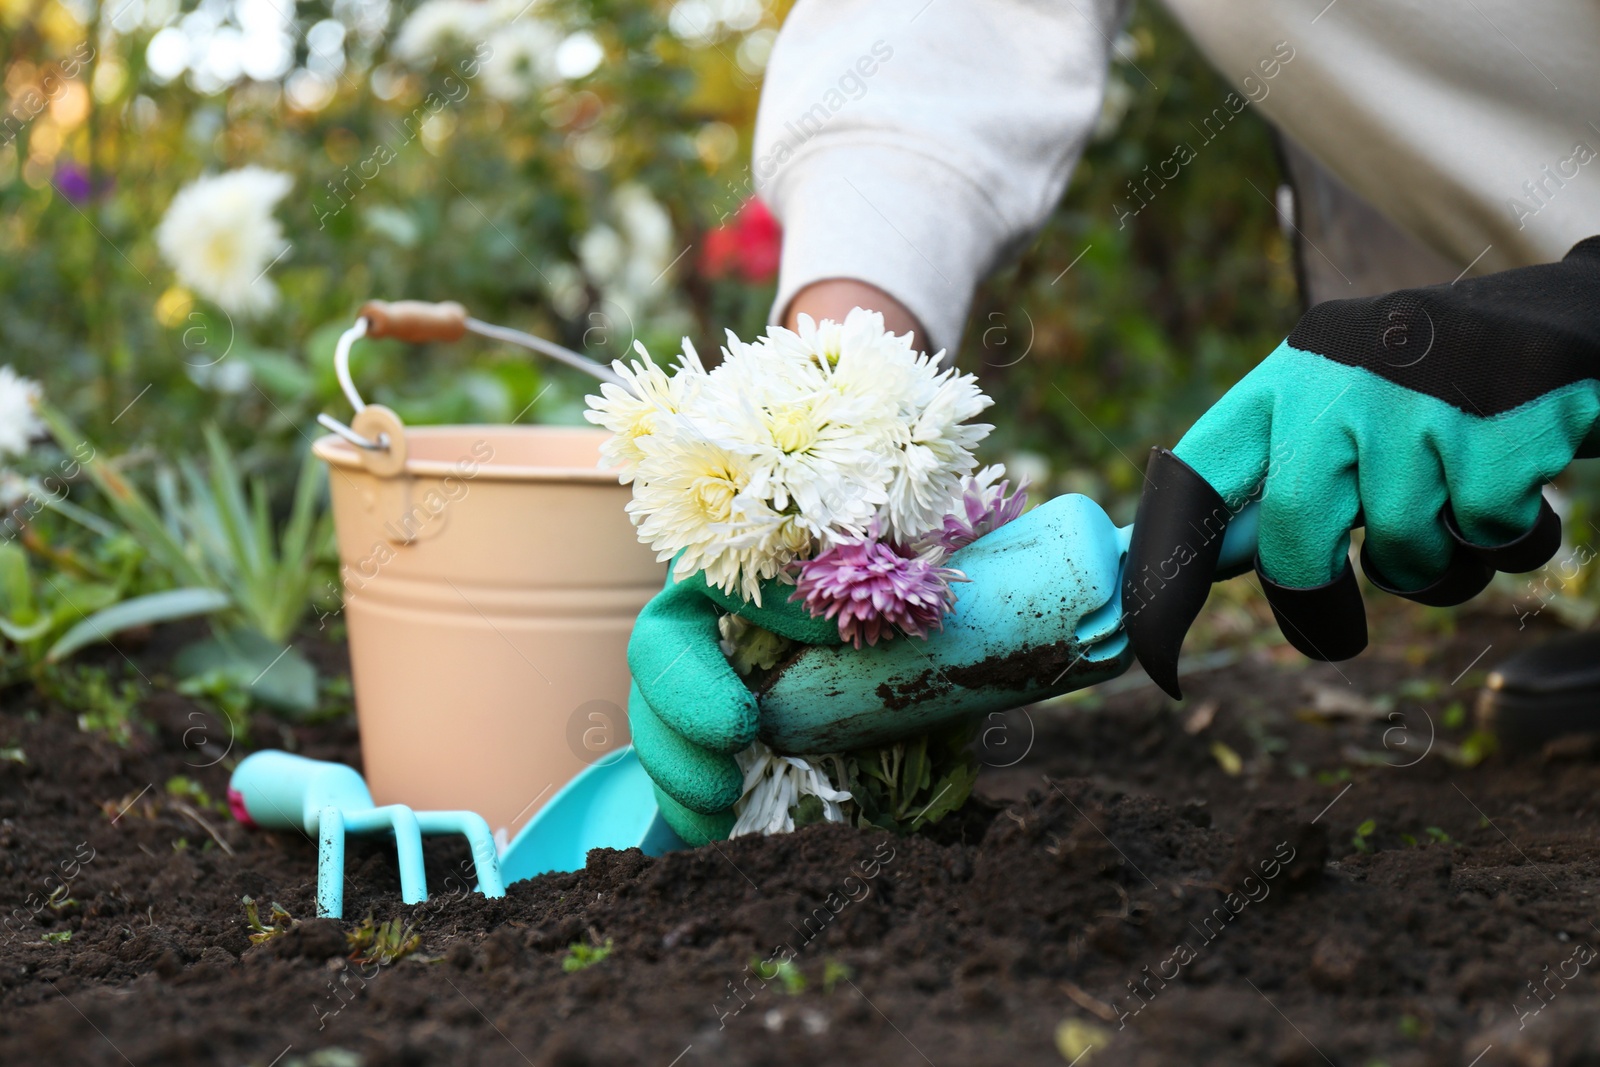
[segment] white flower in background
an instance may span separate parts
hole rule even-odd
[[[576,80],[587,76],[599,67],[606,57],[604,47],[594,35],[584,31],[580,31],[567,36],[557,49],[554,58],[557,72],[564,78]]]
[[[458,50],[468,50],[483,39],[495,23],[501,20],[500,12],[481,0],[429,0],[419,6],[405,19],[395,37],[390,49],[394,56],[413,65],[424,66],[435,60],[440,54]]]
[[[558,314],[567,319],[576,319],[587,308],[588,296],[581,270],[571,263],[559,262],[547,267],[544,272],[547,292],[552,306]]]
[[[271,212],[293,185],[290,175],[252,165],[222,174],[202,177],[182,189],[173,199],[156,232],[159,251],[175,271],[180,282],[231,314],[254,315],[269,311],[277,303],[278,290],[264,273],[288,249],[281,226]]]
[[[758,740],[735,757],[744,775],[744,791],[735,805],[736,820],[729,838],[755,833],[768,834],[790,832],[795,828],[791,810],[804,796],[816,796],[822,801],[824,820],[831,822],[844,822],[846,818],[840,804],[853,798],[851,793],[835,789],[819,763],[805,757],[778,755]]]
[[[613,197],[613,207],[633,249],[642,254],[653,256],[664,256],[672,251],[673,231],[670,216],[644,185],[629,183],[619,187]]]
[[[251,383],[254,377],[249,365],[236,357],[232,359],[223,359],[213,363],[187,365],[186,372],[191,381],[202,388],[221,394],[230,395],[241,394]]]
[[[19,375],[9,365],[0,367],[0,457],[25,454],[29,449],[31,441],[44,433],[46,429],[35,408],[43,394],[37,382]]]
[[[562,38],[558,31],[543,21],[525,16],[495,29],[486,40],[491,53],[482,62],[480,76],[486,92],[496,99],[507,102],[522,101],[559,79],[556,57]]]
[[[29,497],[32,493],[32,487],[26,478],[9,469],[0,468],[0,512],[9,512]]]
[[[599,285],[604,286],[619,275],[626,262],[628,248],[621,235],[609,225],[601,223],[593,226],[579,238],[576,251],[584,272]]]
[[[675,259],[674,232],[669,214],[644,186],[632,182],[619,187],[610,199],[611,222],[594,224],[577,242],[578,259],[586,275],[607,297],[631,313],[645,309],[669,292],[662,278]]]

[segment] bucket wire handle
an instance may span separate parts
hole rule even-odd
[[[355,341],[365,337],[375,338],[392,337],[406,342],[455,341],[468,332],[532,350],[600,380],[627,388],[627,383],[609,367],[554,342],[523,331],[487,323],[469,316],[464,306],[456,302],[389,301],[371,300],[362,305],[357,322],[340,336],[335,352],[335,370],[343,393],[357,415],[368,407],[351,379],[349,367],[350,352]],[[325,413],[319,414],[317,422],[357,447],[370,452],[387,450],[390,446],[389,434],[380,433],[374,439]]]
[[[368,335],[368,320],[362,316],[349,328],[342,333],[337,343],[335,353],[335,371],[341,388],[356,415],[368,406],[360,395],[350,375],[349,365],[350,349],[355,341]],[[338,435],[357,447],[369,451],[386,451],[390,443],[385,435],[380,434],[377,440],[370,439],[358,433],[347,424],[326,413],[318,413],[317,420],[319,424]]]

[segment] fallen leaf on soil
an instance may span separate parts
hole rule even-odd
[[[1186,718],[1183,727],[1186,733],[1192,736],[1202,732],[1210,726],[1220,705],[1219,701],[1213,699],[1203,701],[1196,706]]]
[[[1214,741],[1210,747],[1210,752],[1224,772],[1230,776],[1240,776],[1244,764],[1242,758],[1237,751],[1220,741]]]
[[[1312,682],[1306,684],[1305,691],[1311,703],[1310,710],[1319,716],[1332,717],[1378,718],[1389,710],[1380,703],[1372,700],[1350,687],[1329,685]]]
[[[1059,1025],[1055,1036],[1057,1049],[1069,1063],[1088,1063],[1094,1058],[1087,1055],[1093,1048],[1104,1048],[1112,1039],[1112,1032],[1096,1024],[1081,1020],[1069,1019]]]

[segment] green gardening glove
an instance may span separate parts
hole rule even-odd
[[[667,821],[687,843],[696,846],[727,837],[734,820],[731,808],[741,795],[743,778],[733,755],[756,739],[759,716],[757,699],[726,659],[717,640],[719,616],[732,612],[774,633],[806,645],[842,644],[836,622],[812,617],[803,604],[788,602],[792,587],[768,581],[759,607],[707,584],[700,572],[679,581],[669,573],[666,587],[640,613],[628,648],[629,666],[634,680],[628,710],[634,746],[643,766],[657,784],[656,795]],[[651,695],[646,701],[640,686]]]
[[[1372,585],[1425,604],[1456,604],[1480,592],[1496,570],[1522,572],[1542,565],[1560,546],[1560,524],[1540,490],[1578,456],[1593,455],[1600,402],[1600,238],[1589,238],[1558,262],[1379,297],[1326,302],[1309,310],[1286,341],[1206,412],[1172,450],[1153,453],[1124,577],[1124,609],[1130,637],[1141,662],[1175,696],[1177,648],[1205,598],[1220,532],[1247,504],[1259,502],[1257,574],[1287,640],[1316,659],[1341,659],[1359,652],[1367,640],[1360,596],[1348,558],[1351,527],[1365,524],[1362,567]]]

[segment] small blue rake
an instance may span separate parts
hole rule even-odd
[[[493,837],[484,817],[469,811],[416,811],[404,805],[375,806],[362,775],[346,765],[316,760],[282,751],[266,750],[248,755],[232,773],[228,796],[234,816],[246,825],[272,829],[295,829],[317,838],[319,845],[317,915],[342,918],[345,842],[348,834],[393,833],[400,872],[402,900],[409,905],[426,901],[427,891],[421,839],[423,835],[463,834],[470,844],[481,891],[490,898],[505,895]]]

